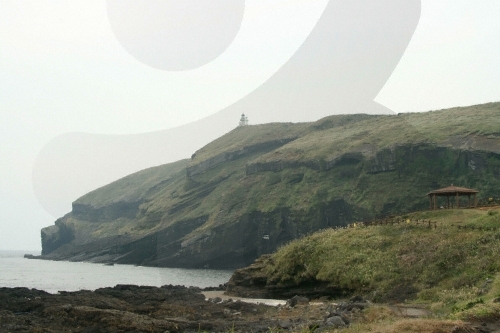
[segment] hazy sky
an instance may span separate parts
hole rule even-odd
[[[135,8],[133,17],[121,20],[120,2],[133,6],[136,1],[58,0],[0,0],[0,249],[40,249],[40,228],[51,225],[57,216],[70,210],[70,203],[87,191],[144,166],[140,162],[116,171],[116,177],[109,173],[81,180],[95,187],[76,186],[79,178],[52,167],[66,164],[62,142],[73,155],[79,148],[78,133],[97,142],[109,134],[117,135],[113,140],[124,139],[127,146],[137,138],[147,144],[151,138],[140,133],[162,131],[182,125],[197,124],[226,110],[228,114],[256,106],[251,96],[279,95],[280,79],[294,70],[307,54],[307,45],[318,51],[321,40],[310,40],[309,35],[327,27],[316,24],[328,6],[337,6],[342,13],[342,1],[314,0],[239,1],[220,0],[209,21],[199,22],[204,28],[185,30],[180,21],[175,27],[162,27],[163,15],[134,23],[135,30],[128,23],[141,16],[151,18],[155,11]],[[410,41],[411,22],[404,26],[405,35],[390,36],[390,41],[408,36],[408,47],[386,84],[371,84],[375,101],[395,112],[422,111],[500,100],[500,1],[422,0],[420,18]],[[170,44],[176,45],[175,52],[170,48],[159,49],[163,57],[148,57],[152,52],[135,52],[157,47],[167,37],[158,32],[146,44],[143,36],[151,30],[172,29]],[[183,149],[150,163],[156,164],[191,155],[203,142],[202,138]],[[274,115],[283,121],[316,120],[322,113],[290,113],[290,120],[278,112]],[[195,40],[203,31],[205,37],[195,41],[203,56],[194,57],[193,45],[185,45],[178,35],[190,32]],[[271,115],[248,112],[250,123],[276,120]],[[191,20],[202,20],[209,16],[190,12],[186,6],[184,15],[192,15]],[[58,194],[45,203],[42,196],[51,197],[54,183]],[[96,156],[81,148],[93,162],[100,163]],[[74,169],[82,168],[82,164],[74,161]],[[234,124],[228,122],[220,135]],[[361,59],[361,64],[371,64],[369,59]],[[370,74],[365,81],[372,81],[374,74]],[[205,39],[218,41],[204,44]],[[389,5],[395,1],[381,0]],[[212,21],[218,24],[206,28]],[[341,109],[327,113],[342,113]],[[358,41],[351,46],[357,50]],[[345,22],[340,27],[351,27]],[[196,0],[185,1],[195,5]],[[174,22],[178,15],[167,21]]]

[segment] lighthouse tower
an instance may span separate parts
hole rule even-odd
[[[247,126],[248,124],[248,117],[243,114],[242,114],[239,122],[239,126]]]

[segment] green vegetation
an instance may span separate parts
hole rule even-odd
[[[309,130],[310,123],[271,123],[269,124],[255,125],[238,127],[200,149],[194,154],[190,164],[193,165],[208,159],[224,153],[236,151],[242,148],[275,140],[288,140],[296,138]]]
[[[364,294],[375,300],[394,300],[428,304],[435,313],[446,314],[455,319],[496,319],[500,316],[500,293],[500,206],[487,209],[444,210],[412,213],[399,218],[403,223],[368,227],[358,224],[354,227],[336,230],[330,229],[291,242],[277,251],[267,269],[268,285],[299,285],[314,282],[322,282],[351,294]],[[430,220],[438,223],[436,228],[417,222]]]
[[[364,151],[369,154],[381,149],[405,143],[440,143],[456,148],[462,147],[464,140],[462,139],[472,135],[484,137],[477,145],[496,145],[494,140],[500,138],[500,119],[496,116],[500,111],[500,103],[492,103],[482,105],[422,113],[407,113],[396,116],[380,116],[358,115],[332,116],[311,124],[298,139],[260,158],[256,161],[271,161],[279,159],[308,160],[322,158],[326,160],[348,151]]]
[[[84,244],[107,237],[122,236],[129,240],[134,240],[189,221],[203,221],[181,234],[179,242],[193,244],[190,253],[210,252],[228,239],[241,238],[236,232],[246,230],[245,239],[241,239],[240,249],[225,247],[226,253],[217,253],[218,258],[232,257],[231,252],[238,250],[248,260],[275,249],[289,240],[326,227],[345,225],[350,222],[426,209],[429,205],[426,192],[452,184],[479,189],[482,200],[499,197],[500,179],[500,102],[431,112],[394,115],[335,115],[310,123],[277,123],[239,127],[195,152],[191,159],[151,168],[128,176],[89,193],[74,202],[74,211],[59,221],[74,230],[74,244]],[[235,233],[225,235],[211,231],[222,227]],[[358,278],[361,285],[370,277],[370,272]],[[269,235],[269,241],[264,244],[261,235]],[[203,245],[196,245],[197,239],[203,239]]]
[[[346,115],[327,117],[317,122],[304,124],[278,123],[262,125],[239,127],[197,151],[191,161],[182,161],[141,171],[92,192],[78,199],[76,203],[99,207],[115,202],[147,202],[141,208],[146,211],[163,211],[206,186],[220,182],[213,193],[200,200],[198,208],[183,212],[189,216],[198,216],[213,212],[222,196],[235,199],[223,206],[237,206],[236,200],[240,200],[239,214],[254,210],[270,211],[283,206],[300,208],[309,207],[314,195],[317,201],[326,202],[336,198],[344,198],[374,213],[387,213],[411,210],[424,207],[425,199],[422,195],[434,188],[452,183],[479,188],[486,195],[497,194],[492,190],[499,185],[500,161],[497,156],[487,156],[487,169],[474,172],[467,164],[469,158],[459,150],[450,150],[434,152],[431,146],[410,152],[396,147],[407,144],[430,143],[457,148],[462,147],[452,139],[466,138],[471,135],[484,135],[484,139],[476,139],[478,147],[489,140],[497,151],[500,138],[500,102],[485,105],[424,113],[407,114],[395,116]],[[319,172],[307,165],[290,166],[281,171],[265,171],[250,175],[246,174],[245,166],[257,163],[288,162],[309,162],[319,168],[330,160],[349,152],[361,152],[366,160],[375,156],[380,160],[393,158],[390,152],[375,155],[390,146],[398,159],[392,167],[395,172],[383,173],[369,173],[369,163],[358,160],[349,160],[330,169]],[[256,144],[297,138],[269,152],[263,151],[252,152],[232,161],[227,161],[186,180],[184,169],[186,165],[193,166],[215,156],[236,151]],[[391,211],[382,212],[386,203],[394,205]],[[159,189],[153,196],[149,192],[155,185]],[[237,194],[243,190],[247,195]]]
[[[171,182],[176,177],[178,173],[184,171],[188,161],[182,160],[174,163],[149,168],[132,174],[110,184],[88,193],[77,200],[76,202],[81,204],[90,205],[96,208],[102,207],[114,203],[123,201],[130,202],[139,201],[145,197],[152,188],[160,184],[165,184]]]

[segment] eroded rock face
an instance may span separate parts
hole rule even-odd
[[[311,299],[344,297],[352,291],[338,289],[319,281],[313,280],[301,284],[277,285],[268,279],[268,269],[273,263],[272,255],[263,255],[254,261],[253,263],[246,267],[238,269],[234,272],[227,284],[226,292],[228,295],[252,298],[265,298],[292,299],[295,297],[306,297]]]
[[[42,251],[42,255],[50,253],[58,248],[64,244],[70,243],[74,239],[74,235],[72,230],[60,220],[55,222],[55,225],[44,228],[41,231]]]
[[[142,202],[129,202],[119,201],[106,206],[97,208],[93,207],[90,205],[84,205],[76,203],[72,203],[72,215],[76,218],[86,220],[90,222],[94,222],[114,220],[120,218],[135,218],[139,212],[139,207]]]
[[[269,296],[266,289],[267,281],[267,277],[266,268],[270,263],[272,259],[271,255],[263,255],[247,267],[236,270],[227,284],[227,293],[230,295],[253,298],[265,298]]]
[[[347,225],[353,218],[353,208],[342,200],[337,200],[312,211],[293,211],[289,209],[282,209],[268,213],[256,212],[246,214],[233,223],[217,226],[200,233],[190,234],[203,225],[209,216],[203,216],[196,219],[185,220],[146,236],[136,239],[115,236],[88,242],[80,245],[68,246],[73,239],[66,234],[68,229],[63,223],[61,227],[53,226],[45,229],[44,243],[48,251],[43,253],[45,258],[57,260],[89,261],[102,263],[111,262],[115,263],[170,267],[207,268],[218,268],[222,269],[243,267],[249,265],[260,255],[273,252],[277,247],[297,238],[319,229]],[[67,248],[60,248],[62,244],[67,244]]]

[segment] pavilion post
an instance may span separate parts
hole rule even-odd
[[[474,193],[474,208],[478,207],[477,206],[477,200],[476,193]]]
[[[468,194],[468,208],[469,208],[473,207],[471,205],[471,196],[472,195]]]
[[[459,194],[457,191],[456,196],[456,207],[459,208]]]
[[[450,209],[450,198],[451,197],[447,196],[447,209]]]

